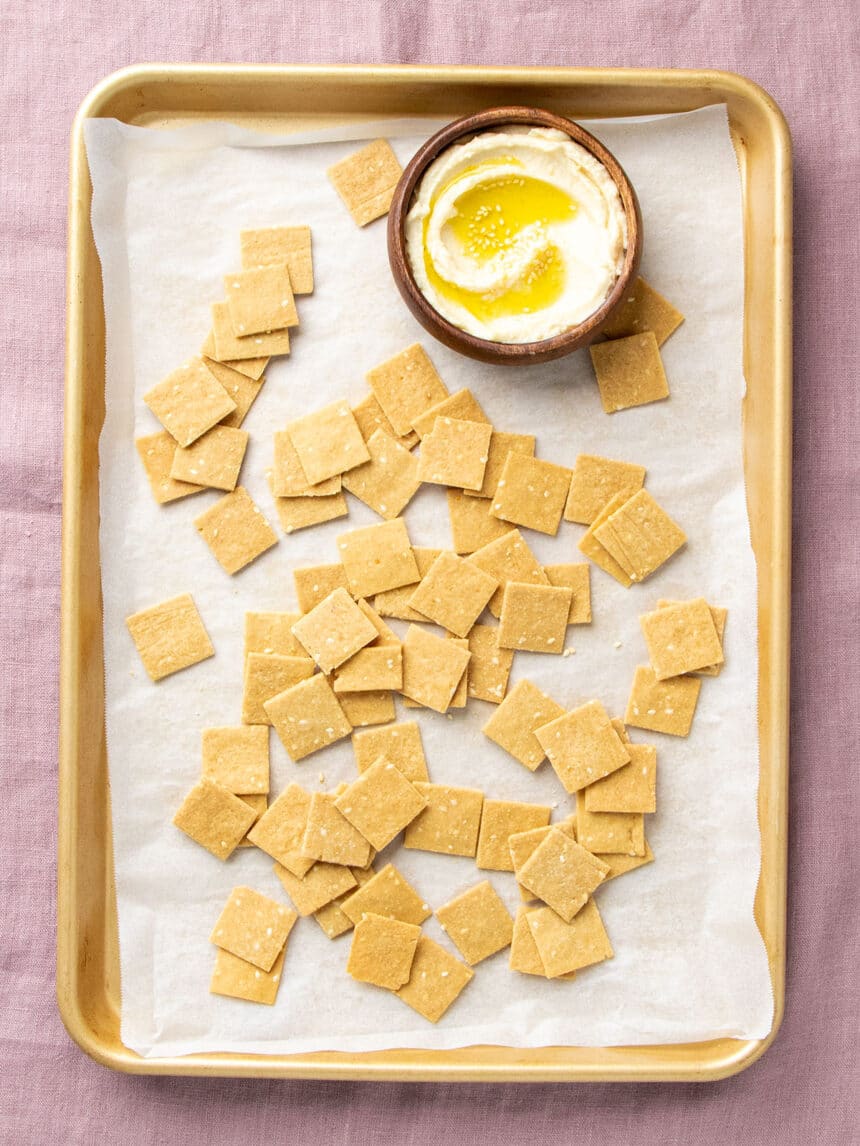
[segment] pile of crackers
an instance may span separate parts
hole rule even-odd
[[[268,853],[293,909],[244,885],[235,888],[209,936],[217,951],[211,991],[268,1005],[276,1000],[289,937],[298,917],[312,916],[330,940],[352,933],[346,971],[356,980],[392,993],[430,1021],[437,1022],[473,978],[475,965],[507,948],[513,971],[564,981],[614,955],[595,898],[602,884],[654,860],[645,836],[644,817],[656,810],[657,748],[630,741],[628,726],[684,737],[690,730],[703,677],[720,673],[726,611],[701,600],[661,600],[640,619],[651,663],[637,668],[623,722],[593,699],[568,711],[525,677],[508,690],[516,651],[569,656],[568,627],[591,622],[590,563],[541,565],[522,530],[556,536],[563,519],[587,527],[578,544],[583,556],[627,588],[653,574],[686,544],[685,532],[646,490],[643,465],[583,454],[570,467],[537,457],[534,436],[495,427],[468,388],[451,395],[423,347],[414,343],[367,373],[369,393],[355,405],[339,400],[275,430],[268,481],[284,535],[347,515],[347,492],[383,519],[337,537],[337,560],[293,570],[299,611],[246,614],[240,725],[202,730],[202,773],[173,819],[183,832],[221,861],[250,846]],[[272,228],[242,233],[242,271],[225,277],[226,301],[213,307],[213,328],[202,353],[144,396],[165,430],[137,442],[154,495],[161,504],[212,487],[227,495],[197,519],[197,529],[226,573],[235,574],[277,543],[277,534],[238,480],[248,439],[240,424],[257,394],[270,356],[289,352],[289,330],[299,322],[294,297],[314,289],[308,228]],[[577,797],[574,813],[552,823],[552,806],[497,799],[480,790],[432,782],[417,722],[396,719],[395,695],[407,706],[447,715],[474,700],[496,706],[482,730],[490,740],[531,773],[548,759],[565,793]],[[669,396],[659,348],[683,317],[641,278],[591,353],[603,407],[609,413]],[[192,597],[186,594],[128,617],[127,625],[150,677],[158,681],[215,653]],[[472,858],[478,870],[512,874],[522,899],[515,918],[486,877],[436,909],[389,861],[376,869],[376,855],[399,840],[408,849]],[[332,169],[329,177],[360,226],[385,213],[401,169],[385,141],[377,141]],[[292,782],[270,803],[269,725],[295,763],[349,736],[357,765],[353,781],[323,792]],[[403,513],[423,483],[445,487],[452,540],[450,550],[413,547]],[[421,926],[434,914],[461,958],[425,934]],[[389,621],[409,622],[403,634]]]

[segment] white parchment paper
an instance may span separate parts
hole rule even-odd
[[[757,824],[756,573],[749,538],[741,461],[742,219],[739,175],[722,107],[680,116],[592,125],[627,170],[641,197],[645,236],[644,275],[685,312],[686,322],[663,348],[672,399],[608,417],[601,410],[586,351],[552,364],[515,370],[472,363],[431,342],[404,308],[388,273],[384,221],[356,229],[323,173],[362,139],[386,134],[403,162],[435,126],[429,121],[398,121],[274,139],[220,123],[159,132],[96,120],[87,124],[95,237],[102,263],[107,330],[106,419],[100,443],[101,531],[108,741],[120,934],[123,1042],[144,1056],[225,1050],[268,1053],[471,1045],[637,1044],[765,1035],[771,1027],[773,1002],[764,947],[752,915],[761,854]],[[241,480],[274,522],[264,471],[271,461],[273,429],[343,394],[354,403],[365,394],[364,371],[416,339],[424,342],[451,391],[469,385],[497,427],[536,434],[539,456],[571,466],[578,452],[595,452],[647,465],[647,486],[690,536],[687,548],[646,583],[626,591],[597,569],[592,572],[594,623],[568,631],[577,654],[567,658],[517,654],[512,681],[527,675],[567,707],[598,696],[613,713],[623,713],[635,665],[648,661],[637,618],[660,597],[704,596],[729,608],[724,673],[705,682],[689,740],[633,732],[659,748],[658,812],[645,823],[656,862],[601,889],[600,906],[616,955],[567,984],[511,974],[504,954],[479,965],[474,981],[436,1028],[426,1023],[392,995],[356,984],[344,973],[350,938],[329,942],[313,919],[300,920],[290,940],[282,988],[273,1009],[213,996],[207,991],[214,955],[207,936],[232,886],[242,883],[282,897],[269,857],[247,848],[222,865],[171,825],[172,814],[199,774],[201,729],[240,721],[243,615],[249,609],[294,610],[293,567],[337,560],[336,534],[378,519],[352,498],[349,518],[293,535],[233,579],[222,573],[191,521],[220,495],[210,491],[161,509],[154,503],[134,450],[133,438],[158,428],[140,397],[199,347],[209,329],[209,304],[223,296],[222,276],[239,265],[240,228],[302,222],[312,226],[317,290],[299,301],[301,323],[290,358],[275,362],[245,425],[252,437]],[[452,718],[401,709],[400,718],[419,720],[433,780],[480,787],[491,797],[558,803],[559,818],[573,806],[547,765],[533,776],[480,734],[491,706],[475,701]],[[218,652],[214,658],[155,685],[146,678],[123,622],[127,614],[187,590],[193,594]],[[406,851],[395,845],[386,852],[434,907],[483,877],[470,860]],[[273,784],[332,785],[355,774],[348,740],[294,766],[272,734]],[[443,490],[424,488],[405,513],[413,544],[450,545]],[[577,561],[580,527],[564,523],[556,539],[528,533],[528,541],[545,562]],[[488,873],[513,911],[519,900],[512,875]],[[448,945],[433,919],[426,932]]]

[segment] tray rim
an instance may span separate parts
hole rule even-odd
[[[74,1042],[100,1064],[126,1073],[422,1081],[707,1081],[731,1076],[751,1066],[774,1043],[784,1015],[787,857],[788,722],[791,516],[791,140],[784,114],[766,91],[738,73],[709,69],[669,69],[430,65],[293,65],[143,64],[120,69],[99,82],[84,99],[75,117],[71,137],[67,273],[65,407],[63,474],[57,914],[57,1001],[63,1023]],[[780,497],[772,504],[773,526],[783,545],[770,573],[777,619],[769,628],[770,679],[777,765],[770,768],[768,792],[760,779],[759,816],[765,795],[777,820],[773,838],[762,835],[763,860],[766,844],[780,910],[767,917],[771,935],[762,934],[768,953],[774,998],[773,1026],[765,1038],[632,1047],[460,1048],[454,1051],[404,1051],[357,1054],[330,1052],[302,1055],[253,1055],[228,1052],[145,1059],[120,1043],[118,1047],[84,1014],[78,991],[82,940],[75,911],[74,863],[76,850],[79,683],[75,672],[82,641],[77,608],[82,572],[76,533],[80,510],[82,377],[84,327],[83,248],[89,233],[89,184],[83,145],[84,121],[109,112],[111,103],[148,84],[248,82],[277,78],[312,81],[338,76],[365,83],[458,82],[474,86],[559,81],[572,93],[589,85],[605,85],[633,92],[645,85],[671,92],[702,93],[701,106],[733,100],[750,106],[768,122],[774,154],[774,222],[781,241],[774,246],[773,277],[774,432],[782,454],[775,459]],[[652,1053],[675,1046],[699,1052],[688,1064],[662,1063]],[[554,1051],[582,1050],[588,1062],[549,1061]],[[494,1062],[493,1051],[533,1059],[544,1051],[544,1061]]]

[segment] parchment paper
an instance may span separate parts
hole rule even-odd
[[[586,351],[549,365],[512,370],[473,363],[434,343],[408,315],[386,266],[384,221],[357,229],[323,174],[362,139],[386,135],[404,162],[436,125],[428,121],[398,121],[275,139],[219,123],[157,132],[96,120],[87,125],[95,236],[103,268],[107,334],[106,419],[100,445],[101,530],[108,740],[120,937],[123,1042],[145,1056],[205,1051],[286,1052],[470,1045],[639,1044],[765,1035],[771,1027],[773,1003],[764,947],[752,915],[761,854],[757,824],[756,573],[750,544],[741,463],[742,216],[739,177],[723,107],[680,116],[592,125],[623,164],[640,194],[645,229],[644,275],[686,314],[686,324],[662,347],[672,399],[609,417],[601,410]],[[571,466],[578,452],[595,452],[647,465],[647,487],[689,534],[688,547],[645,584],[626,591],[595,567],[592,573],[594,623],[569,630],[574,657],[517,654],[512,681],[527,675],[567,707],[597,696],[622,715],[635,666],[648,661],[637,618],[661,597],[704,596],[729,608],[723,675],[705,681],[689,740],[635,732],[634,739],[659,745],[658,812],[645,823],[656,862],[601,889],[600,906],[616,955],[567,984],[511,974],[504,954],[477,966],[475,980],[436,1028],[427,1024],[391,994],[354,984],[344,972],[350,938],[329,942],[313,919],[300,920],[290,940],[281,992],[273,1009],[209,995],[214,951],[206,938],[232,886],[247,883],[280,899],[283,893],[267,856],[248,848],[222,865],[171,825],[172,814],[199,774],[201,729],[240,721],[243,614],[247,609],[295,609],[292,568],[337,559],[336,534],[379,519],[352,498],[349,518],[292,535],[234,579],[224,575],[191,523],[219,494],[210,491],[161,509],[154,503],[134,450],[133,438],[158,428],[140,396],[200,346],[209,328],[209,304],[222,297],[222,276],[239,265],[240,228],[306,222],[313,228],[316,292],[299,300],[301,324],[290,358],[275,362],[245,425],[253,434],[241,479],[272,520],[276,519],[263,472],[271,460],[273,431],[290,419],[345,394],[353,403],[365,395],[364,371],[416,339],[424,342],[451,391],[469,385],[497,427],[536,434],[539,456]],[[419,719],[433,780],[480,787],[491,797],[558,803],[558,818],[573,806],[547,764],[533,776],[480,734],[492,707],[474,700],[452,718],[400,708],[398,719]],[[193,594],[218,652],[214,658],[155,685],[146,678],[123,622],[127,614],[187,590]],[[391,858],[434,907],[487,875],[514,911],[519,898],[511,874],[478,872],[472,861],[405,850],[394,844],[376,864]],[[294,766],[272,734],[273,789],[295,779],[313,789],[351,777],[355,768],[348,740]],[[405,512],[413,544],[450,546],[443,490],[424,488]],[[580,527],[564,523],[557,538],[526,534],[541,560],[577,561]],[[426,933],[449,945],[433,919]]]

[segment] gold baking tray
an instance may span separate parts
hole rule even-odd
[[[398,67],[162,66],[132,67],[110,76],[92,91],[77,113],[71,142],[63,520],[57,980],[59,1008],[71,1037],[99,1063],[132,1073],[317,1078],[491,1081],[704,1080],[730,1076],[754,1062],[773,1041],[782,1018],[784,999],[788,753],[791,424],[791,144],[781,111],[764,91],[743,77],[719,71],[550,68]],[[143,1059],[121,1043],[119,964],[105,733],[99,541],[98,441],[104,415],[105,336],[100,267],[90,227],[91,188],[83,143],[83,124],[90,117],[112,117],[133,124],[164,128],[205,119],[232,120],[262,130],[280,131],[399,115],[456,117],[496,104],[535,104],[578,119],[681,112],[717,103],[726,103],[742,177],[745,226],[744,435],[748,506],[758,573],[761,874],[754,909],[768,952],[775,1002],[774,1026],[766,1039],[602,1048],[565,1046],[525,1049],[489,1045],[439,1051],[405,1049],[361,1054],[329,1053],[268,1056],[229,1053]]]

